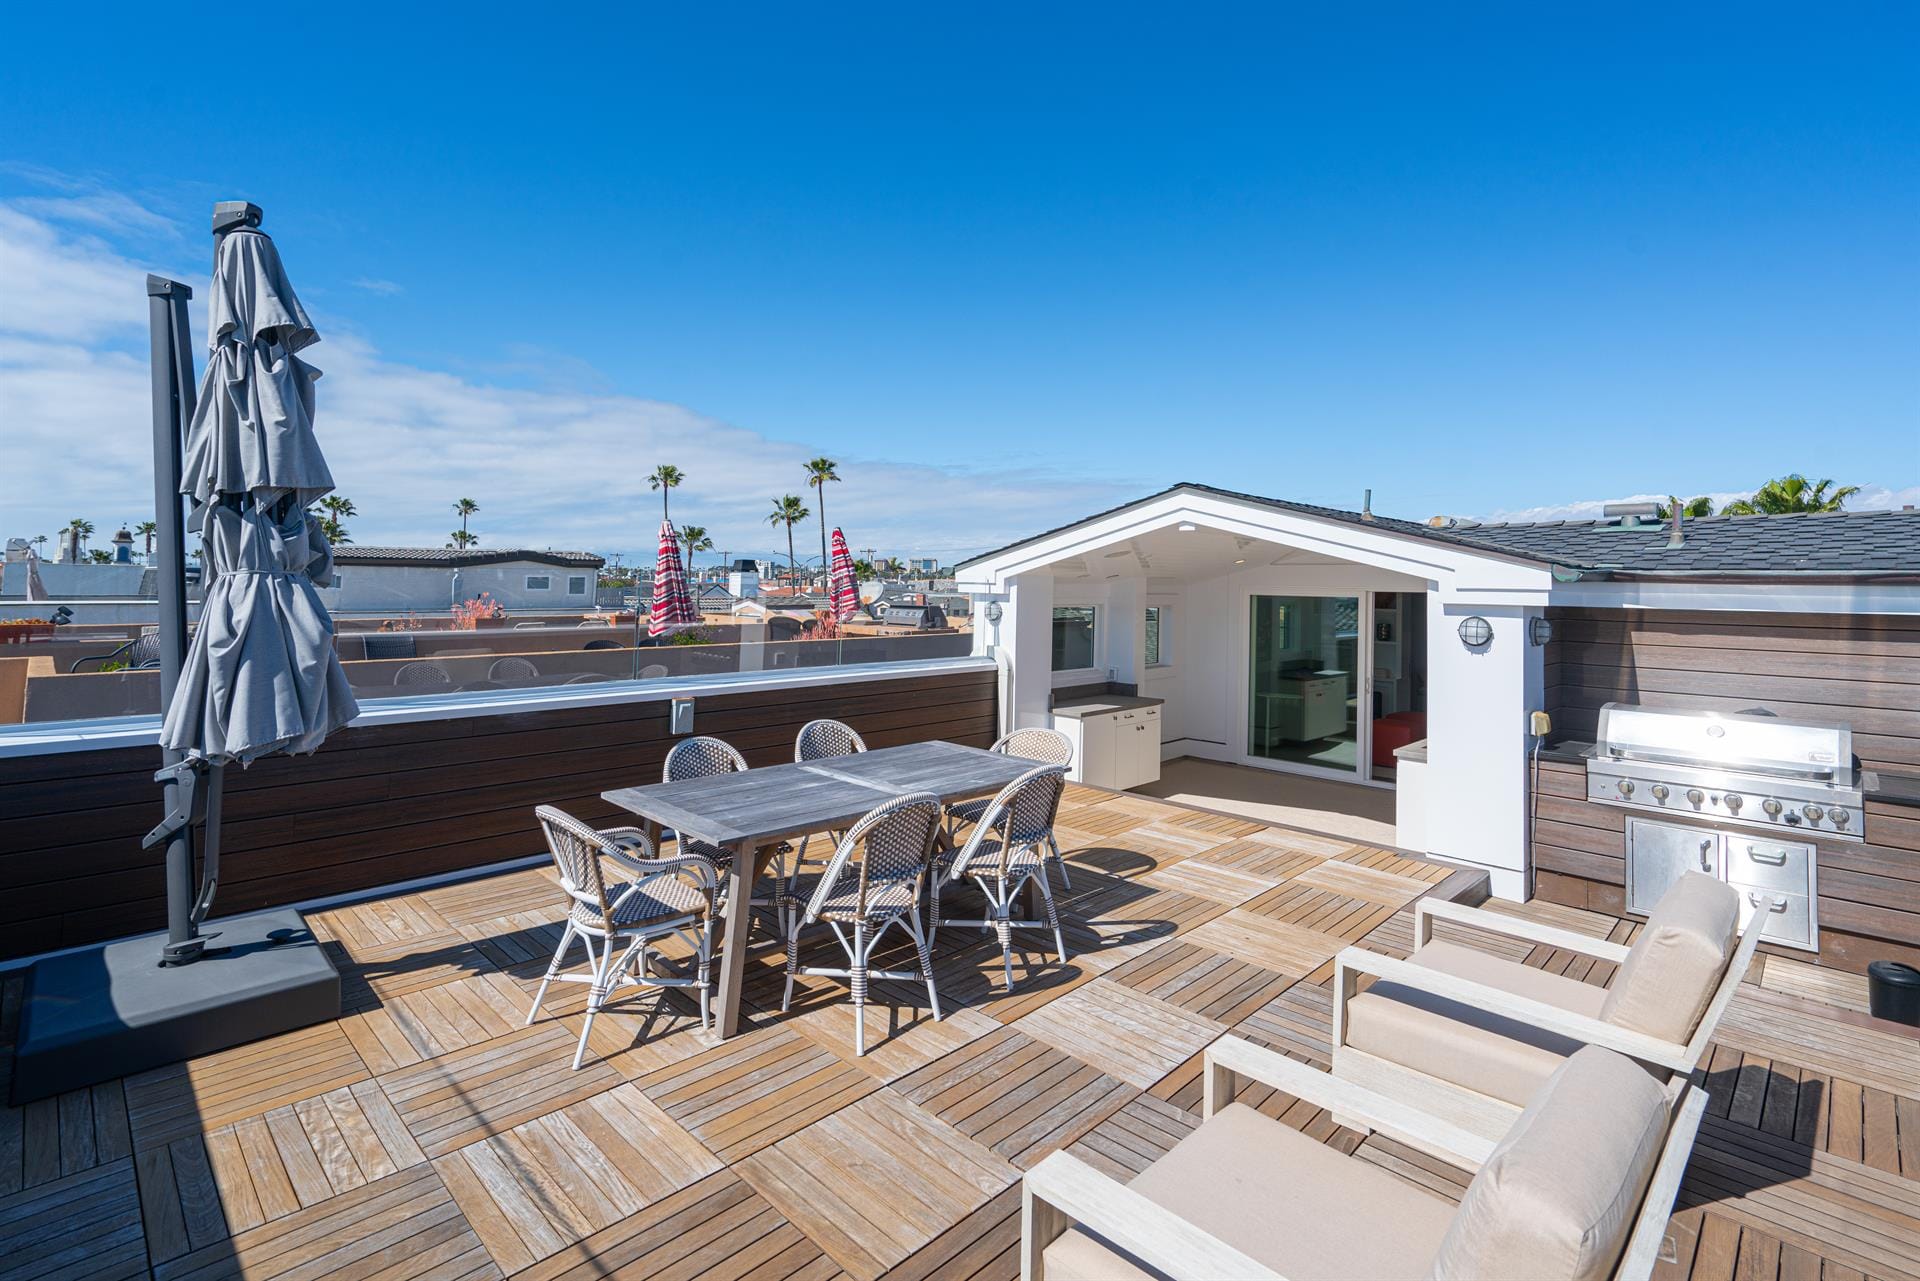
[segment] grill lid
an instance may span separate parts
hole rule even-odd
[[[1841,785],[1850,784],[1853,774],[1851,727],[1843,724],[1784,719],[1762,712],[1727,712],[1657,709],[1622,703],[1608,703],[1600,711],[1595,755],[1605,759],[1720,768],[1814,780]]]

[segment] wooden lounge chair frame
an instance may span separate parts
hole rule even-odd
[[[1064,1150],[1050,1155],[1024,1176],[1022,1203],[1022,1280],[1045,1281],[1044,1251],[1073,1225],[1082,1226],[1151,1268],[1175,1278],[1284,1281],[1281,1275]],[[1263,1084],[1342,1116],[1365,1133],[1375,1131],[1433,1153],[1458,1166],[1477,1171],[1493,1151],[1495,1140],[1469,1131],[1405,1101],[1334,1076],[1229,1034],[1206,1049],[1204,1061],[1204,1115],[1209,1118],[1231,1102],[1239,1081]],[[1647,1281],[1658,1258],[1668,1220],[1707,1101],[1707,1093],[1681,1074],[1667,1083],[1669,1130],[1612,1281]]]

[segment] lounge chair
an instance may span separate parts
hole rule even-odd
[[[1566,1059],[1497,1144],[1393,1097],[1357,1085],[1229,1035],[1205,1052],[1206,1121],[1126,1185],[1065,1152],[1055,1152],[1026,1174],[1023,1189],[1023,1281],[1144,1281],[1149,1278],[1419,1281],[1423,1278],[1526,1278],[1530,1281],[1644,1281],[1652,1271],[1707,1096],[1682,1075],[1662,1084],[1625,1057],[1591,1046]],[[1236,1080],[1260,1082],[1476,1171],[1459,1207],[1357,1156],[1347,1156],[1231,1098]]]
[[[1498,913],[1425,898],[1415,903],[1415,952],[1405,961],[1350,947],[1336,957],[1332,1034],[1334,1075],[1410,1100],[1488,1138],[1503,1134],[1550,1074],[1582,1044],[1603,1046],[1664,1071],[1686,1075],[1698,1066],[1759,942],[1763,911],[1738,935],[1739,893],[1711,876],[1688,872],[1660,900],[1632,948]],[[1520,942],[1571,952],[1620,967],[1604,988],[1432,937],[1435,921],[1455,922]],[[1363,975],[1377,982],[1359,991]]]

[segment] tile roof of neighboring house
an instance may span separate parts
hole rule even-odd
[[[569,568],[598,568],[605,565],[604,558],[587,552],[520,549],[483,549],[375,547],[348,544],[333,547],[334,562],[343,565],[416,566],[455,568],[522,562]]]
[[[1686,576],[1732,578],[1920,576],[1920,511],[1878,511],[1776,516],[1723,516],[1683,521],[1684,545],[1670,548],[1668,526],[1648,524],[1628,529],[1616,520],[1470,524],[1441,528],[1410,521],[1241,493],[1195,483],[1181,484],[964,561],[962,567],[1182,490],[1192,491],[1330,521],[1512,557],[1596,576]]]

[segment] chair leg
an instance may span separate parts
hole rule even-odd
[[[1067,956],[1056,907],[1049,886],[1044,866],[1036,878],[1040,890],[1046,918],[1056,940],[1056,951],[1059,961],[1065,963]]]
[[[798,932],[799,924],[797,908],[783,907],[783,912],[787,914],[789,922],[786,941],[787,952],[785,982],[781,1010],[783,1014],[789,1011],[798,965]]]
[[[574,936],[574,925],[569,918],[558,947],[538,988],[524,1025],[531,1025],[537,1016],[546,991],[562,967],[565,953]],[[591,955],[591,946],[589,942],[588,950]]]
[[[1072,887],[1070,875],[1055,837],[1050,832],[1045,839],[1053,861],[1060,873],[1064,889],[1070,891]]]
[[[942,1019],[931,962],[929,946],[916,908],[907,915],[907,922],[915,943],[920,966],[928,992],[932,1012],[937,1022]]]
[[[854,941],[850,969],[851,996],[856,1022],[856,1056],[864,1056],[865,1050],[864,1029],[864,1007],[866,999],[867,974],[866,959],[866,928],[864,922],[856,922],[854,929]]]
[[[713,930],[713,919],[710,913],[703,923],[699,954],[699,965],[697,971],[701,1025],[703,1030],[711,1028],[710,1002],[711,998],[711,961]]]
[[[592,1023],[602,1004],[610,982],[609,972],[612,964],[611,951],[614,939],[610,933],[605,937],[601,954],[593,959],[594,978],[589,991],[585,1017],[572,1068],[576,1071],[582,1066]],[[592,956],[591,941],[588,939],[588,952]]]

